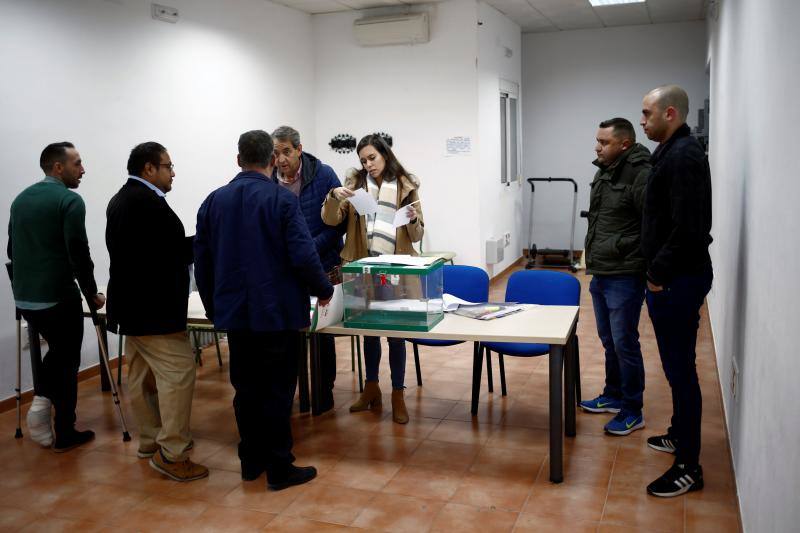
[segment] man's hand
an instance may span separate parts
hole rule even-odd
[[[338,187],[332,190],[333,195],[337,200],[342,201],[355,195],[353,192],[345,187]]]
[[[105,297],[102,293],[98,293],[94,295],[92,299],[95,306],[97,310],[101,309],[104,305],[106,301]]]
[[[318,299],[318,305],[323,307],[328,305],[330,302],[332,298],[332,296],[326,299]]]
[[[664,290],[663,286],[659,285],[656,285],[648,280],[647,283],[647,288],[652,292],[660,292]]]

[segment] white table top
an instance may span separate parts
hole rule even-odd
[[[320,332],[341,335],[368,335],[384,337],[448,340],[510,342],[551,344],[564,345],[577,320],[579,307],[575,306],[551,306],[534,306],[519,312],[492,320],[484,321],[446,313],[444,319],[428,332],[412,331],[379,330],[343,327],[342,323],[320,330]]]
[[[198,292],[196,291],[192,291],[189,296],[187,316],[187,320],[190,325],[194,324],[201,325],[211,325],[210,321],[206,316],[205,310]],[[89,309],[84,298],[82,296],[82,302],[84,314],[89,316]],[[104,307],[98,311],[98,315],[105,318],[106,308]],[[105,294],[106,292],[106,286],[99,286],[98,291]]]

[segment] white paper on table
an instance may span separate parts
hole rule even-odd
[[[353,191],[354,195],[348,199],[355,209],[360,215],[373,215],[377,213],[378,205],[373,196],[365,190],[360,188]]]
[[[432,264],[440,259],[439,257],[428,257],[405,255],[400,255],[384,254],[379,256],[364,258],[358,261],[359,263],[366,264],[386,264],[410,266],[426,266]]]
[[[408,205],[397,210],[394,217],[393,223],[393,227],[396,228],[401,227],[409,223],[411,219],[409,212]]]
[[[459,298],[453,295],[446,293],[444,293],[442,297],[443,303],[443,308],[444,312],[451,312],[457,310],[461,306],[468,306],[481,305],[481,303],[470,302]]]
[[[325,306],[320,306],[316,301],[316,305],[311,309],[316,311],[316,320],[312,319],[310,331],[317,331],[329,326],[342,322],[344,309],[343,301],[342,284],[333,285],[334,292],[329,304]]]
[[[374,301],[370,302],[369,307],[370,310],[390,311],[402,311],[423,312],[427,312],[428,308],[428,304],[427,302],[415,299],[396,299],[398,300]]]

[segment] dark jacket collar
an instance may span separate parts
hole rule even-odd
[[[247,178],[261,179],[267,181],[271,181],[270,177],[269,177],[262,173],[255,171],[242,171],[235,176],[232,181],[240,179],[249,179]]]
[[[657,162],[666,154],[677,140],[691,135],[691,130],[689,126],[684,123],[673,134],[669,139],[661,143],[653,153],[650,161],[655,164]]]
[[[301,168],[302,176],[301,174],[302,181],[301,190],[313,181],[316,175],[321,162],[313,155],[304,151],[301,154]],[[278,183],[277,176],[277,166],[273,171],[270,177],[273,182]]]
[[[599,163],[600,162],[596,159],[591,163],[598,167],[601,172],[597,179],[610,179],[615,173],[617,169],[621,167],[623,163],[630,160],[631,163],[635,163],[642,160],[647,161],[650,157],[650,153],[648,149],[639,143],[634,143],[630,148],[624,152],[610,165],[606,167]]]

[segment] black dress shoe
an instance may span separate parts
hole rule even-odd
[[[270,490],[276,491],[285,489],[289,487],[305,483],[315,478],[317,474],[316,468],[312,466],[306,467],[298,467],[290,464],[288,474],[276,479],[277,476],[268,476],[268,481],[267,485]]]
[[[251,481],[256,480],[265,470],[264,465],[241,462],[241,477],[243,481]]]
[[[74,430],[70,432],[60,433],[57,432],[55,442],[53,449],[56,453],[62,453],[70,450],[91,441],[95,438],[94,432],[90,430],[82,431],[76,431]]]

